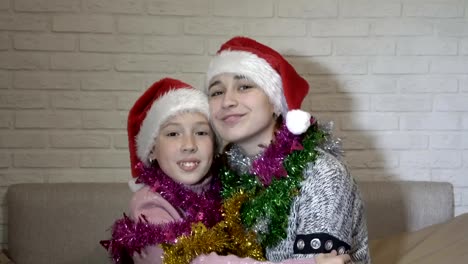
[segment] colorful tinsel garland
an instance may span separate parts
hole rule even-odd
[[[137,182],[142,182],[151,187],[152,191],[157,192],[173,206],[182,209],[185,213],[184,220],[161,224],[151,224],[143,214],[136,222],[125,215],[122,219],[117,220],[112,227],[112,238],[109,240],[101,241],[101,243],[109,252],[115,263],[121,263],[125,256],[132,256],[135,252],[140,254],[142,249],[148,246],[166,243],[171,244],[176,242],[178,237],[190,234],[194,223],[200,223],[209,228],[221,220],[221,203],[219,195],[220,189],[219,177],[214,177],[207,191],[199,195],[181,185],[175,182],[169,177],[159,168],[147,168],[142,163],[138,163],[137,168],[140,173]]]
[[[263,248],[258,243],[254,232],[245,230],[241,222],[239,212],[242,205],[248,198],[246,194],[241,192],[236,195],[226,200],[223,205],[223,212],[224,219],[208,230],[203,224],[197,224],[193,226],[191,235],[187,236],[182,236],[178,238],[178,242],[174,244],[163,244],[164,253],[163,264],[188,264],[199,255],[215,252],[220,255],[232,254],[241,257],[249,257],[258,260],[265,260]]]
[[[263,155],[253,163],[253,174],[247,174],[239,175],[225,168],[221,172],[220,176],[223,185],[222,194],[224,198],[223,209],[224,219],[209,230],[200,225],[194,226],[190,236],[183,236],[179,238],[178,242],[172,245],[163,245],[164,251],[164,264],[171,264],[188,263],[199,255],[214,252],[221,254],[232,254],[242,257],[249,257],[259,260],[265,260],[264,252],[258,241],[264,246],[274,245],[286,236],[287,219],[292,201],[299,192],[300,183],[303,178],[303,171],[309,162],[315,161],[317,153],[315,147],[322,143],[326,135],[312,119],[312,125],[306,133],[301,136],[294,135],[288,131],[284,124],[276,134],[275,140],[265,151]],[[251,227],[261,218],[270,220],[266,233],[254,232]]]
[[[220,173],[221,181],[223,185],[222,192],[223,199],[227,199],[234,196],[240,192],[245,192],[249,197],[242,207],[240,213],[243,225],[247,228],[257,233],[257,238],[264,247],[273,246],[286,237],[287,221],[291,205],[294,198],[299,192],[300,184],[303,179],[303,172],[308,163],[315,161],[317,154],[315,147],[322,143],[325,137],[325,132],[319,129],[318,125],[312,118],[311,122],[312,126],[302,136],[297,136],[288,131],[284,123],[276,134],[275,139],[265,151],[252,165],[252,173],[238,175],[230,170],[225,169]]]
[[[239,175],[225,168],[221,172],[222,189],[221,193],[224,199],[223,208],[223,218],[220,222],[219,212],[208,210],[202,211],[201,202],[218,201],[215,188],[208,192],[194,204],[192,195],[184,192],[175,192],[173,184],[159,180],[160,176],[154,176],[155,172],[147,170],[142,166],[142,176],[137,180],[151,186],[153,190],[158,192],[173,205],[179,206],[188,212],[186,219],[183,224],[179,222],[170,223],[165,225],[152,225],[143,217],[136,222],[126,217],[116,222],[114,227],[113,238],[107,245],[115,261],[120,255],[119,251],[125,248],[129,253],[140,252],[142,248],[149,245],[160,244],[164,250],[163,263],[168,264],[187,264],[199,255],[214,252],[221,254],[232,254],[242,257],[249,257],[259,260],[265,260],[263,247],[273,246],[286,236],[287,220],[291,204],[295,196],[299,193],[300,183],[303,179],[303,171],[308,163],[315,161],[317,154],[315,147],[323,143],[328,133],[321,130],[313,118],[311,126],[305,134],[298,136],[290,133],[284,123],[275,135],[275,140],[253,164],[251,173]]]

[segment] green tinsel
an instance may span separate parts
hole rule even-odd
[[[314,162],[317,156],[317,152],[315,148],[325,139],[325,132],[319,130],[318,126],[315,122],[303,136],[302,143],[303,149],[294,151],[284,158],[283,165],[288,174],[287,177],[273,178],[271,184],[266,187],[262,185],[255,175],[249,174],[236,175],[233,171],[224,168],[221,173],[221,180],[223,184],[222,193],[223,198],[227,199],[240,192],[246,193],[249,198],[241,207],[241,217],[243,225],[247,228],[252,228],[261,219],[266,220],[268,225],[267,232],[257,233],[257,238],[263,247],[267,247],[274,246],[287,236],[286,232],[288,224],[288,217],[293,199],[299,194],[300,188],[300,184],[303,179],[303,172],[308,163]]]

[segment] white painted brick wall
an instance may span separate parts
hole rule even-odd
[[[180,0],[148,0],[148,8],[147,12],[152,15],[167,15],[190,16],[207,16],[210,12],[211,1],[207,0],[194,0],[190,1]]]
[[[40,33],[41,34],[33,33],[34,34],[26,33],[19,33],[13,35],[13,45],[16,50],[26,50],[55,51],[74,51],[76,47],[76,36],[68,34],[61,34],[59,35],[47,33],[48,34]]]
[[[278,17],[307,18],[319,18],[336,17],[338,14],[338,9],[337,0],[279,0],[278,7]]]
[[[363,180],[393,180],[448,181],[454,185],[456,214],[468,212],[468,2],[464,0],[261,0],[255,1],[199,0],[0,0],[0,245],[6,245],[5,193],[9,185],[24,182],[126,182],[130,176],[127,145],[126,122],[128,111],[141,92],[158,79],[167,76],[181,79],[195,86],[205,85],[204,73],[211,57],[223,42],[234,35],[249,35],[279,50],[311,84],[310,94],[305,99],[304,108],[321,118],[334,121],[337,135],[343,138],[348,163],[354,177]]]
[[[410,2],[404,3],[403,10],[403,15],[409,17],[429,17],[450,18],[454,18],[463,17],[464,13],[464,5],[463,1],[441,1],[440,3],[436,3],[432,1],[426,1],[428,2],[416,3],[412,3]],[[445,3],[450,2],[452,3]]]
[[[13,71],[13,84],[14,90],[27,90],[25,91],[37,90],[41,91],[44,90],[76,90],[80,89],[80,78],[71,72],[37,71]]]
[[[10,48],[11,44],[10,38],[9,38],[8,34],[4,33],[0,33],[0,50],[8,50]]]
[[[11,70],[47,70],[49,67],[49,55],[45,53],[31,52],[13,52],[5,51],[0,53],[0,69]]]
[[[137,35],[146,34],[169,35],[182,35],[184,21],[183,17],[177,18],[168,17],[160,16],[162,17],[142,16],[120,16],[115,18],[117,21],[117,30],[119,33],[134,34],[139,34]]]
[[[98,15],[76,14],[67,14],[65,15],[56,15],[52,17],[52,31],[57,32],[81,32],[106,33],[110,33],[114,31],[114,18],[109,15]]]
[[[79,0],[14,0],[14,7],[15,11],[38,12],[79,12],[81,4]]]
[[[12,74],[10,72],[6,71],[4,71],[0,70],[0,89],[6,89],[11,87],[11,83],[12,77],[11,79]]]
[[[107,133],[86,133],[82,132],[78,133],[63,132],[59,133],[54,133],[49,136],[50,143],[50,147],[60,149],[84,149],[88,148],[95,149],[93,148],[105,149],[109,149],[111,146],[111,136]]]
[[[213,15],[217,16],[236,17],[251,17],[256,18],[269,17],[273,17],[274,8],[273,4],[273,0],[256,0],[258,1],[242,0],[235,1],[227,0],[219,0],[213,2]]]
[[[42,149],[48,147],[48,139],[47,135],[43,132],[16,131],[14,132],[6,131],[1,133],[0,144],[0,148],[7,149],[24,148],[29,149],[33,149],[37,148]]]
[[[433,76],[429,75],[427,76],[417,76],[403,77],[398,80],[398,86],[401,92],[405,94],[429,93],[435,93],[433,94],[442,93],[458,93],[458,81],[456,77],[448,76]]]
[[[144,2],[137,0],[93,0],[91,1],[85,1],[85,5],[84,7],[87,12],[92,13],[106,13],[127,14],[140,14],[145,11],[144,6]],[[73,1],[71,0],[68,2]],[[77,1],[80,2],[82,1]]]
[[[401,14],[401,3],[397,2],[378,0],[380,1],[368,0],[340,0],[340,15],[344,17],[392,17],[399,17]]]

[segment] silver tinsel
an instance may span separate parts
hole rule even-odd
[[[230,150],[226,152],[230,168],[239,174],[251,173],[250,172],[253,162],[263,154],[263,151],[253,156],[246,156],[238,145],[233,144]],[[333,136],[334,122],[332,121],[321,122],[317,121],[320,130],[324,131],[326,135],[324,142],[320,145],[318,147],[324,150],[339,159],[342,159],[344,155],[341,138]]]
[[[269,228],[268,227],[271,221],[271,219],[263,217],[260,217],[252,228],[252,230],[258,234],[267,234],[269,230]]]
[[[344,156],[344,152],[342,146],[342,142],[341,138],[335,137],[333,136],[334,122],[332,121],[329,121],[325,122],[318,122],[319,129],[323,130],[326,134],[327,135],[324,142],[319,147],[340,159]]]
[[[245,155],[241,149],[240,148],[240,147],[234,144],[229,151],[226,152],[226,153],[228,157],[228,161],[230,168],[239,174],[245,174],[250,173],[250,170],[254,161],[261,156],[263,152],[260,152],[260,153],[250,157]]]

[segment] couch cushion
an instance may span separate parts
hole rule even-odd
[[[114,220],[121,216],[127,208],[131,195],[127,185],[119,183],[84,183],[76,184],[70,183],[68,184],[26,184],[14,185],[9,188],[7,196],[9,225],[8,239],[10,256],[18,264],[36,263],[34,264],[51,263],[105,263],[109,262],[106,252],[100,245],[99,241],[110,236],[108,231]]]
[[[368,223],[369,239],[377,239],[402,232],[409,232],[418,230],[431,225],[441,223],[453,218],[454,214],[454,207],[453,188],[450,183],[438,182],[415,182],[407,181],[385,182],[374,181],[376,182],[358,182],[366,206]]]

